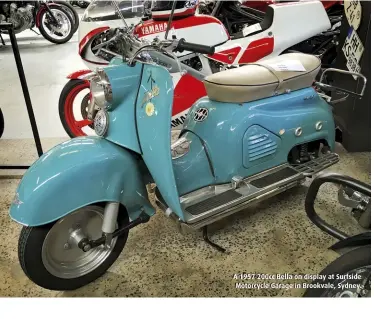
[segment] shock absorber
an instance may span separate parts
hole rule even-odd
[[[300,162],[306,162],[310,160],[310,157],[308,151],[308,144],[304,144],[300,145]]]

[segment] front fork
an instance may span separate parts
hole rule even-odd
[[[148,222],[151,217],[144,212],[142,212],[138,218],[118,229],[116,229],[117,224],[117,220],[119,209],[119,202],[108,202],[105,207],[102,228],[102,235],[99,239],[93,240],[86,237],[81,233],[79,233],[79,229],[71,234],[70,237],[73,238],[74,243],[82,250],[86,252],[93,248],[103,245],[107,248],[111,247],[113,238],[120,236],[132,228],[140,224]]]
[[[56,18],[53,14],[47,3],[46,2],[45,7],[47,11],[50,15],[52,18],[53,24],[54,22],[57,26],[59,24],[58,20]]]
[[[106,205],[104,213],[104,217],[102,227],[102,234],[105,238],[105,247],[109,249],[113,238],[113,234],[116,228],[117,219],[118,215],[119,207],[120,204],[117,202],[110,202],[106,204]]]

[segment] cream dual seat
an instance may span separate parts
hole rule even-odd
[[[204,80],[204,82],[208,97],[212,100],[221,102],[240,103],[248,102],[290,92],[311,86],[321,67],[321,62],[316,56],[299,53],[290,53],[279,56],[233,69],[224,71],[207,76]],[[283,66],[291,70],[296,61],[299,67],[300,62],[305,71],[288,71],[280,70]]]

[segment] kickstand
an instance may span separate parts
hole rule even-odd
[[[222,253],[226,253],[226,249],[214,243],[209,239],[207,231],[208,226],[204,226],[203,229],[203,237],[204,241],[214,248],[218,250],[218,251]]]
[[[39,33],[32,28],[29,29],[38,35],[41,35]]]
[[[3,45],[5,46],[5,42],[2,36],[2,35],[0,31],[0,38]]]

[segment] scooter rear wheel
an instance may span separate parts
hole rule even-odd
[[[38,227],[23,227],[19,240],[18,247],[18,255],[21,266],[25,274],[36,284],[44,288],[51,290],[74,290],[84,286],[102,276],[115,261],[122,251],[126,243],[128,236],[128,231],[123,235],[113,238],[111,248],[97,247],[85,252],[78,248],[74,239],[84,235],[90,239],[96,239],[101,237],[101,228],[104,210],[102,206],[91,205],[82,208],[50,224]],[[117,226],[121,227],[129,222],[128,214],[125,208],[121,206],[118,216],[118,222]]]

